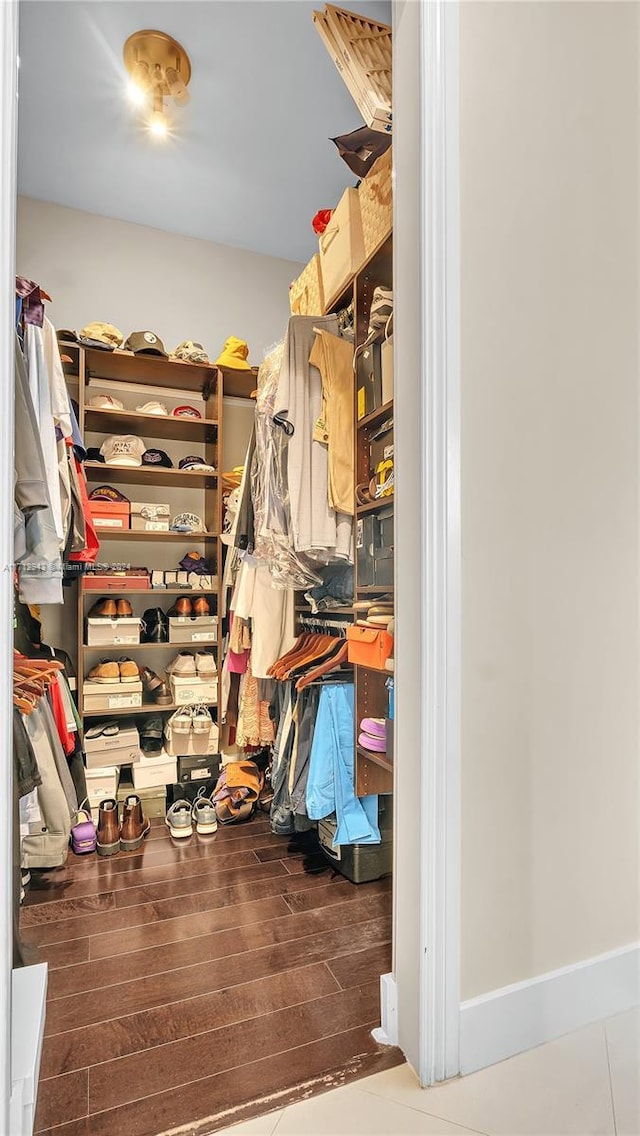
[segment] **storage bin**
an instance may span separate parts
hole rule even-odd
[[[295,315],[322,315],[324,311],[325,297],[322,278],[320,256],[316,253],[311,259],[297,279],[290,285],[289,296],[291,313]]]
[[[132,766],[132,779],[136,792],[143,790],[157,789],[166,792],[166,785],[174,783],[177,777],[177,761],[165,752],[159,753],[161,754],[152,756],[141,754],[139,758]]]
[[[83,712],[88,713],[118,709],[137,708],[142,707],[142,681],[137,681],[126,683],[100,683],[85,681],[83,685]]]
[[[119,769],[114,766],[104,766],[91,768],[87,767],[85,774],[88,798],[91,810],[98,809],[102,800],[116,797],[119,777]]]
[[[392,127],[392,27],[367,18],[355,13],[327,4],[323,11],[313,11],[313,22],[368,128],[390,134]]]
[[[390,149],[376,161],[366,177],[362,179],[359,186],[360,209],[365,260],[369,257],[391,232],[393,221],[392,194],[392,150]]]
[[[169,616],[169,643],[184,644],[206,642],[217,642],[218,634],[218,615],[209,615],[205,616]]]
[[[89,505],[93,522],[96,529],[115,529],[130,530],[130,502],[115,502],[100,500],[93,500],[89,498]]]
[[[385,670],[386,660],[391,656],[393,649],[393,638],[385,629],[356,625],[347,629],[348,659],[350,663],[359,665],[379,670]]]
[[[140,619],[136,617],[125,617],[109,619],[102,617],[88,617],[87,622],[87,646],[124,645],[136,645],[140,643]]]
[[[148,571],[142,568],[136,568],[117,573],[87,573],[82,578],[82,586],[85,591],[114,592],[120,593],[127,590],[150,589],[150,581]]]
[[[325,302],[329,304],[341,294],[364,262],[364,249],[358,190],[347,187],[332,215],[326,229],[319,237],[319,243],[322,283],[324,292]]]
[[[168,531],[170,523],[170,508],[168,504],[164,504],[137,502],[132,502],[130,517],[132,530],[141,531]]]
[[[84,743],[86,759],[86,764],[88,769],[130,764],[140,758],[140,750],[139,733],[134,723],[126,721],[118,723],[118,733],[114,735],[101,735],[97,738],[90,738],[85,735]]]
[[[217,779],[220,769],[220,759],[218,753],[212,755],[180,756],[177,761],[178,769],[177,779],[180,783],[199,782]]]
[[[318,835],[321,848],[325,856],[339,872],[352,882],[357,884],[372,881],[391,874],[393,859],[393,845],[392,830],[381,828],[381,844],[364,844],[338,845],[334,843],[337,830],[337,824],[333,816],[319,821],[318,826]]]
[[[180,678],[170,674],[170,683],[173,702],[177,705],[183,705],[203,703],[215,703],[217,698],[217,678],[206,681],[195,678]]]
[[[357,519],[356,530],[356,545],[358,587],[375,586],[383,588],[391,586],[394,581],[394,548],[393,505],[387,505],[380,508],[379,512],[366,515]]]

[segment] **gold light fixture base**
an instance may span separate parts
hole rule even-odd
[[[147,64],[152,85],[162,96],[169,96],[170,92],[166,76],[167,70],[174,69],[184,84],[188,85],[191,75],[191,64],[186,51],[178,42],[166,33],[156,30],[141,30],[131,35],[125,43],[123,50],[124,64],[133,79],[137,63]]]

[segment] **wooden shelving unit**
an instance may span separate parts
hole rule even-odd
[[[200,455],[215,472],[182,470],[174,458],[174,468],[137,467],[125,468],[89,461],[84,466],[90,489],[100,483],[121,485],[130,500],[145,500],[145,490],[153,490],[153,499],[160,501],[165,490],[183,491],[174,497],[175,512],[190,511],[202,517],[207,533],[186,533],[106,529],[97,530],[101,546],[97,561],[119,564],[142,560],[146,544],[154,567],[176,570],[179,559],[193,548],[205,548],[207,557],[214,561],[215,586],[208,590],[176,588],[110,590],[109,594],[129,598],[136,616],[149,607],[170,608],[175,596],[207,595],[212,614],[219,614],[222,573],[222,498],[217,476],[222,459],[223,395],[248,398],[257,385],[257,370],[237,371],[119,350],[112,352],[84,348],[76,343],[65,343],[61,349],[72,361],[64,364],[66,378],[78,402],[81,435],[93,435],[89,445],[99,444],[107,435],[133,433],[144,438],[147,447],[165,448],[167,440],[177,443],[186,454]],[[219,619],[216,639],[189,644],[171,643],[89,647],[85,640],[86,616],[102,593],[83,586],[82,580],[77,590],[78,697],[80,712],[88,717],[135,716],[142,714],[170,714],[178,707],[146,702],[141,708],[88,712],[83,704],[83,680],[97,656],[127,655],[134,658],[155,651],[167,655],[167,663],[179,650],[213,650],[220,667],[222,626]],[[154,399],[166,404],[170,411],[182,403],[196,402],[201,418],[152,415],[134,409],[136,405]],[[124,409],[108,409],[88,406],[93,393],[112,393],[124,403]],[[163,545],[167,547],[166,563],[158,563]]]

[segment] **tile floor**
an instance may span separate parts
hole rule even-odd
[[[640,1007],[600,1025],[593,1026],[465,1078],[458,1079],[423,1092],[408,1066],[404,1064],[219,1132],[218,1136],[425,1136],[639,1136],[640,1132]]]

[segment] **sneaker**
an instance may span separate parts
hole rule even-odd
[[[192,818],[198,834],[208,834],[215,833],[218,827],[214,803],[211,799],[204,796],[204,790],[201,790],[202,795],[198,795],[194,801],[191,812]]]
[[[195,665],[198,677],[204,680],[210,680],[217,677],[217,669],[214,657],[211,653],[205,652],[197,652],[195,658]]]
[[[173,732],[184,734],[190,734],[192,726],[192,709],[188,705],[175,711],[168,720],[167,725]]]
[[[121,680],[120,669],[117,661],[104,659],[90,670],[87,677],[89,681],[100,683],[119,683]]]
[[[124,802],[122,823],[120,833],[120,850],[125,851],[136,851],[142,844],[144,839],[150,831],[150,821],[144,814],[140,797],[135,793],[127,796]]]
[[[196,677],[197,671],[196,660],[194,656],[191,652],[179,652],[167,668],[167,674],[179,677]]]
[[[185,800],[178,800],[171,805],[166,814],[165,823],[169,829],[171,836],[177,839],[189,838],[193,834],[192,807],[189,801]]]
[[[206,706],[197,705],[191,708],[191,723],[194,733],[202,734],[209,733],[213,725],[213,721],[210,713]]]
[[[140,680],[140,671],[138,665],[131,659],[127,657],[120,657],[117,662],[119,669],[119,678],[121,682],[133,682]]]

